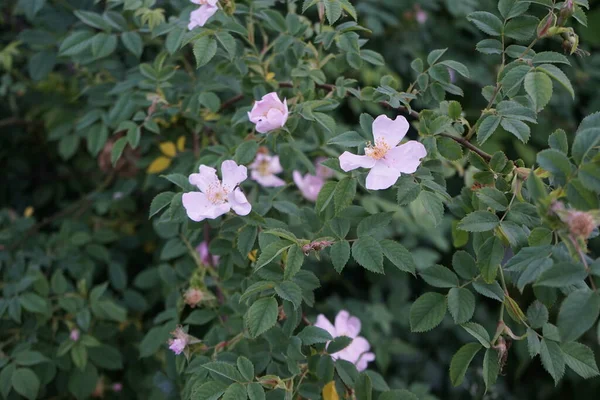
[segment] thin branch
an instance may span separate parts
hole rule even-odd
[[[4,119],[0,120],[0,128],[13,125],[27,125],[29,122],[27,120],[18,118],[16,117],[11,117]]]
[[[462,137],[457,137],[446,133],[442,133],[438,136],[443,136],[449,138],[453,140],[462,146],[474,152],[480,156],[485,160],[489,162],[491,160],[492,156],[470,143],[467,139]]]
[[[244,94],[240,94],[233,97],[221,104],[219,111],[220,112],[230,107],[234,104],[243,99],[244,98]]]

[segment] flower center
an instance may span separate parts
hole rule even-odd
[[[391,147],[383,138],[380,138],[375,141],[374,147],[370,142],[367,143],[367,147],[365,149],[365,154],[370,157],[376,160],[382,159],[387,153]]]
[[[206,195],[210,202],[214,204],[214,205],[218,205],[222,204],[226,202],[229,191],[224,187],[220,184],[216,185],[211,185],[208,189]]]
[[[262,176],[267,176],[271,175],[270,168],[270,164],[268,160],[264,160],[260,162],[256,169],[258,173]]]

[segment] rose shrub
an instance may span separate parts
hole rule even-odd
[[[600,336],[599,250],[600,194],[600,55],[600,13],[585,0],[419,0],[8,0],[0,3],[0,165],[5,173],[0,194],[0,396],[5,399],[131,398],[150,399],[297,400],[301,399],[408,400],[477,398],[526,399],[592,398],[600,384],[596,358]]]

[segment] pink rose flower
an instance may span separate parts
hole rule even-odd
[[[77,329],[72,329],[69,336],[72,341],[78,341],[80,337],[80,331]]]
[[[278,156],[273,156],[259,152],[253,162],[249,167],[251,171],[251,178],[264,187],[279,187],[285,185],[285,181],[274,175],[283,172],[283,169],[280,163]]]
[[[219,264],[220,257],[215,255],[215,256],[211,255],[209,251],[209,246],[208,242],[204,241],[203,241],[196,247],[196,251],[197,251],[203,264],[215,266]]]
[[[250,121],[256,125],[256,130],[260,133],[265,133],[283,127],[288,119],[289,113],[286,98],[282,103],[276,92],[272,92],[262,97],[261,101],[256,101],[252,109],[248,114]]]
[[[116,382],[118,383],[113,383],[112,388],[113,391],[116,392],[121,392],[123,388],[123,387],[122,383]]]
[[[325,157],[319,157],[315,160],[316,176],[324,179],[328,179],[332,177],[333,177],[334,171],[327,167],[321,164],[324,161],[328,159]]]
[[[169,349],[173,351],[177,355],[181,354],[185,349],[190,342],[191,336],[184,332],[180,325],[170,334],[174,337],[169,340]]]
[[[249,214],[251,210],[251,205],[244,194],[238,186],[242,182],[247,179],[247,168],[244,166],[238,166],[232,159],[222,162],[221,169],[223,179],[222,183],[218,178],[215,169],[204,165],[199,166],[199,173],[190,174],[189,181],[192,185],[196,185],[200,190],[199,192],[193,192],[183,193],[182,202],[189,218],[197,222],[207,219],[214,219],[228,212],[232,209],[236,213],[243,216]]]
[[[374,145],[369,143],[365,150],[365,155],[356,155],[346,151],[339,157],[341,169],[347,172],[361,167],[371,169],[366,180],[366,188],[372,190],[379,190],[386,189],[395,184],[401,174],[409,174],[414,173],[427,153],[425,147],[417,141],[410,141],[399,146],[398,144],[408,132],[409,124],[403,116],[398,116],[394,121],[384,115],[379,115],[373,123],[373,133],[375,141]]]
[[[202,27],[218,10],[217,4],[219,0],[191,0],[193,3],[202,5],[196,10],[191,12],[190,17],[190,21],[188,25],[188,29],[191,30],[198,26]]]
[[[317,320],[314,326],[318,327],[325,330],[330,333],[332,337],[346,336],[353,339],[350,345],[338,352],[331,355],[334,360],[339,359],[345,360],[354,363],[359,371],[363,371],[367,368],[367,364],[375,359],[375,354],[369,351],[371,346],[364,337],[358,336],[361,329],[361,321],[344,310],[342,310],[337,315],[335,319],[335,326],[322,314],[318,315]]]
[[[191,308],[195,308],[203,299],[204,295],[202,291],[196,288],[188,288],[184,294],[184,299],[185,303],[189,305]]]
[[[316,201],[319,193],[325,183],[324,179],[315,175],[307,174],[303,176],[299,171],[295,170],[293,172],[293,179],[296,185],[299,189],[302,195],[308,200],[314,202]]]

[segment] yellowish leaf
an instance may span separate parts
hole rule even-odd
[[[177,139],[176,148],[177,146],[177,151],[182,152],[183,152],[185,148],[185,144],[186,140],[185,136],[181,136]]]
[[[175,157],[176,153],[176,147],[174,143],[170,141],[168,142],[164,142],[159,145],[159,147],[162,153],[166,156],[171,157]]]
[[[161,156],[159,156],[150,164],[147,170],[147,173],[152,174],[156,174],[161,172],[165,170],[169,167],[171,163],[171,159],[167,157]]]
[[[34,208],[30,206],[28,206],[24,211],[24,216],[27,217],[27,218],[32,216],[34,212]]]
[[[331,381],[325,385],[322,391],[322,395],[324,400],[339,400],[339,396],[336,389],[335,385],[335,381]]]
[[[248,258],[251,262],[255,262],[257,259],[257,251],[256,249],[248,253]]]
[[[274,79],[275,77],[275,73],[271,72],[269,72],[266,76],[266,81],[270,81]]]

